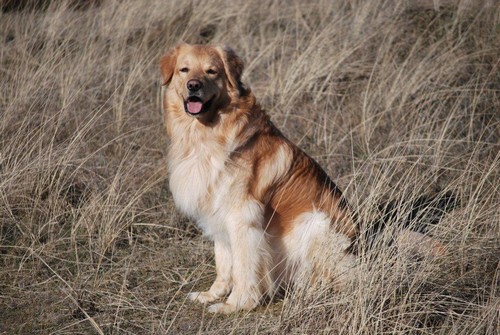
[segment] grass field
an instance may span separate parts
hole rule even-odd
[[[438,6],[439,1],[257,1],[170,1],[166,0],[110,1],[48,1],[5,3],[0,18],[0,334],[454,334],[473,335],[498,333],[500,321],[500,9],[491,1],[463,1],[458,5]],[[429,232],[447,247],[448,253],[436,258],[404,256],[387,247],[362,253],[357,281],[340,294],[323,289],[289,292],[254,311],[227,316],[211,315],[200,305],[185,300],[191,290],[207,289],[215,275],[211,243],[203,238],[193,223],[176,213],[169,190],[165,159],[168,142],[163,126],[160,98],[159,57],[181,40],[192,43],[224,43],[235,49],[246,62],[245,81],[282,131],[320,163],[342,189],[364,223],[377,217],[377,204],[390,199],[410,199],[426,193],[437,194],[453,191],[461,203]]]

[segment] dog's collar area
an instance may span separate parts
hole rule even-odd
[[[212,98],[205,102],[200,98],[195,96],[191,96],[184,100],[184,104],[185,112],[190,115],[195,116],[195,117],[203,114],[210,110],[211,105],[213,100],[213,98]]]

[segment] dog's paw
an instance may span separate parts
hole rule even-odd
[[[192,292],[188,294],[188,299],[190,299],[192,301],[196,301],[200,303],[205,304],[213,301],[217,299],[217,297],[215,297],[208,291],[204,291],[206,292]]]
[[[225,303],[219,303],[211,305],[210,305],[207,310],[211,313],[216,313],[227,314],[235,312],[239,310],[236,306]]]

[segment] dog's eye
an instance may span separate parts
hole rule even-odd
[[[208,74],[213,75],[217,74],[217,71],[214,69],[209,69],[205,72]]]
[[[190,70],[186,67],[181,68],[179,71],[182,72],[186,73]]]

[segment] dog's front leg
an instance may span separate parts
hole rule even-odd
[[[232,260],[231,249],[228,241],[218,240],[214,240],[214,247],[216,271],[216,279],[208,291],[202,292],[193,292],[188,295],[189,299],[203,303],[211,302],[227,295],[231,289],[231,280]]]
[[[269,269],[270,254],[263,227],[263,213],[262,206],[256,202],[247,202],[240,210],[228,216],[229,221],[227,227],[231,245],[232,257],[232,282],[233,286],[232,291],[225,303],[215,304],[209,307],[209,312],[220,313],[229,313],[241,310],[249,310],[255,308],[259,303],[264,294],[271,293],[273,285]]]

